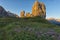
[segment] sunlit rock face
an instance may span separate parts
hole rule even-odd
[[[31,15],[28,11],[26,14],[26,17],[31,17]]]
[[[23,9],[20,14],[21,17],[25,17],[25,11]]]
[[[25,16],[25,11],[21,11],[20,16],[23,17],[32,17],[39,16],[43,18],[46,18],[46,8],[44,4],[44,3],[36,1],[35,2],[33,5],[32,9],[32,13],[26,13],[26,14]]]
[[[32,15],[35,16],[41,16],[43,18],[47,17],[46,16],[46,9],[45,5],[41,2],[35,1],[34,5],[33,3],[32,11]]]

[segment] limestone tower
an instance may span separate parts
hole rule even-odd
[[[26,14],[26,17],[31,17],[31,15],[28,11]]]
[[[43,18],[47,17],[46,16],[46,10],[45,5],[41,2],[35,1],[34,5],[33,3],[32,11],[32,15],[35,16],[41,16]]]
[[[25,11],[22,10],[20,14],[21,17],[25,17]]]

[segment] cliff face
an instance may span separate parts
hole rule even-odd
[[[12,13],[8,11],[8,13],[1,5],[0,7],[0,17],[18,17],[18,15]]]
[[[41,16],[43,18],[47,17],[46,16],[46,9],[44,4],[40,2],[36,1],[35,2],[33,5],[32,10],[32,15],[35,16]]]

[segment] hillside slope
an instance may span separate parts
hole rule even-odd
[[[0,8],[0,17],[19,17],[19,16],[15,14],[5,10],[1,5]]]
[[[32,18],[0,18],[0,40],[60,40],[60,30],[59,32],[60,28],[60,27],[52,24],[50,23],[46,20],[39,17],[36,17]]]

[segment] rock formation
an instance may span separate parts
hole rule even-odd
[[[1,5],[0,8],[0,17],[19,17],[19,16],[8,11],[8,13]]]
[[[45,5],[41,2],[35,1],[34,5],[33,3],[32,11],[32,15],[31,13],[27,13],[26,16],[24,15],[25,13],[23,10],[21,13],[21,17],[25,17],[23,16],[28,17],[32,17],[39,16],[43,18],[46,18],[46,9]]]
[[[20,14],[22,16],[20,17],[25,17],[25,11],[22,10]]]
[[[34,5],[33,3],[32,11],[32,15],[35,16],[41,16],[43,18],[47,17],[46,16],[46,10],[45,5],[41,2],[35,1]]]
[[[28,11],[26,14],[26,17],[31,17],[32,16]]]

